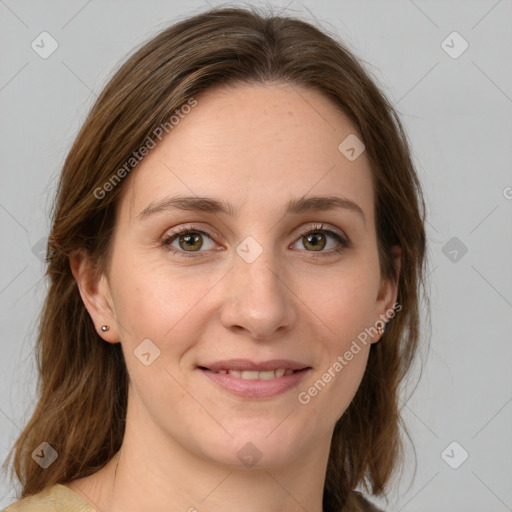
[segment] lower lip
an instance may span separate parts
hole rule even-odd
[[[267,380],[258,379],[252,380],[243,379],[229,374],[221,374],[199,368],[202,373],[214,382],[223,388],[238,396],[246,398],[268,398],[277,396],[285,392],[298,385],[300,382],[310,370],[309,368],[297,371],[291,374]]]

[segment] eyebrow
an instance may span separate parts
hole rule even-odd
[[[231,203],[221,201],[213,198],[196,196],[178,196],[176,197],[168,197],[156,202],[151,203],[147,206],[138,214],[137,218],[144,219],[161,212],[171,210],[183,210],[216,214],[223,213],[232,216],[236,216],[239,210]],[[289,201],[285,209],[285,214],[301,214],[316,211],[338,210],[340,209],[352,211],[360,215],[366,226],[366,221],[365,214],[360,206],[348,198],[335,196],[314,196],[307,198],[298,198]]]

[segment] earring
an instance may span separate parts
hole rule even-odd
[[[107,325],[102,325],[101,327],[101,331],[104,332],[108,331],[110,327]]]
[[[378,329],[379,334],[382,336],[384,334],[385,328],[381,326],[378,326],[377,331]]]

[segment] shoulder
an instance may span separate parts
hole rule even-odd
[[[64,485],[56,484],[30,496],[26,497],[15,502],[1,512],[95,512],[95,510],[84,500]]]

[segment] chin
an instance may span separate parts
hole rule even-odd
[[[215,439],[205,433],[206,442],[195,444],[195,449],[201,449],[203,456],[216,464],[228,467],[232,469],[250,468],[258,468],[262,469],[275,468],[292,462],[304,447],[304,440],[308,438],[298,433],[294,435],[289,426],[285,428],[276,427],[278,423],[273,422],[271,428],[262,429],[254,428],[247,428],[243,430],[237,430],[232,437],[228,435]],[[264,424],[269,425],[270,421]]]

